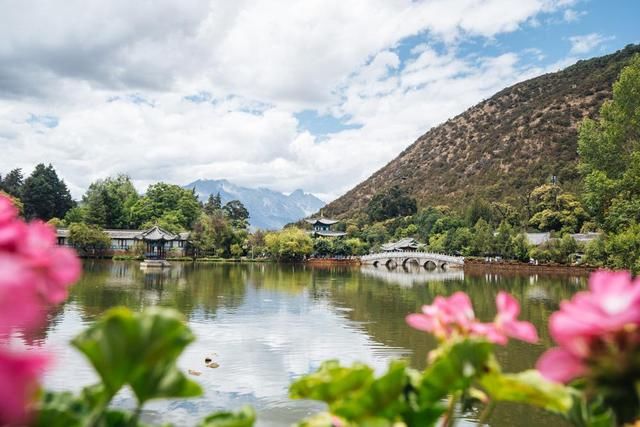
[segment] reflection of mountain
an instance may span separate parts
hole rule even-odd
[[[249,222],[252,227],[264,229],[281,229],[285,224],[297,221],[316,212],[326,204],[313,195],[299,189],[288,195],[265,188],[248,188],[236,185],[226,180],[198,180],[183,187],[187,188],[195,188],[201,201],[206,201],[210,194],[220,193],[222,202],[226,203],[232,200],[240,200],[248,210],[250,214]]]
[[[427,282],[456,280],[460,281],[464,279],[464,273],[462,269],[446,270],[427,270],[421,267],[417,267],[412,269],[405,269],[401,267],[393,269],[388,269],[384,266],[380,267],[365,266],[361,268],[362,274],[391,283],[409,287],[418,284],[423,284]]]

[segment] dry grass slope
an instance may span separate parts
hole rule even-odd
[[[640,45],[631,45],[613,54],[579,62],[559,72],[547,74],[509,87],[444,123],[431,129],[380,170],[323,209],[324,214],[342,218],[351,217],[362,211],[375,193],[395,185],[400,185],[416,198],[420,206],[444,204],[456,207],[477,196],[497,200],[521,196],[553,175],[557,175],[564,186],[569,188],[577,182],[577,126],[584,117],[595,117],[603,101],[610,98],[612,85],[621,70],[633,54],[640,52]]]

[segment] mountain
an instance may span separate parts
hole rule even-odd
[[[264,188],[253,189],[236,185],[226,180],[198,180],[184,186],[184,188],[195,188],[201,201],[206,201],[210,194],[220,193],[223,204],[233,200],[240,200],[248,210],[250,214],[249,222],[252,227],[264,229],[280,229],[286,224],[297,221],[321,209],[326,204],[322,200],[300,189],[296,190],[289,195]]]
[[[351,217],[363,211],[374,194],[397,184],[418,200],[419,206],[446,204],[453,207],[462,206],[475,196],[493,200],[520,197],[555,175],[566,189],[573,189],[577,183],[577,126],[584,117],[595,117],[604,101],[611,98],[612,85],[632,55],[640,52],[640,45],[631,45],[611,55],[581,61],[561,71],[540,76],[511,86],[425,133],[389,163],[350,191],[323,208],[324,214],[342,218]]]

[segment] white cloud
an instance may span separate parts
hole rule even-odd
[[[563,14],[563,18],[565,21],[570,23],[579,21],[581,17],[587,14],[587,12],[585,11],[577,11],[573,9],[566,9]]]
[[[596,48],[604,43],[613,39],[615,37],[608,37],[598,33],[590,33],[590,34],[568,37],[571,44],[570,54],[583,54],[588,53],[592,51]]]
[[[264,185],[286,192],[301,187],[332,199],[381,166],[426,130],[508,84],[536,72],[520,65],[516,53],[484,58],[458,57],[457,43],[470,37],[490,39],[499,34],[516,30],[540,14],[571,6],[566,0],[446,0],[412,1],[408,0],[344,1],[309,0],[304,2],[196,0],[181,2],[127,2],[120,0],[90,4],[77,0],[63,2],[27,0],[9,7],[0,3],[0,136],[0,173],[17,166],[29,172],[36,162],[53,162],[78,197],[93,179],[120,172],[129,173],[141,189],[160,179],[183,184],[197,178],[226,178],[244,185]],[[320,140],[300,128],[294,114],[307,108],[345,118],[359,127],[334,133]],[[410,59],[402,58],[395,47],[409,36],[419,36],[422,44],[413,48]],[[444,51],[435,51],[431,45],[444,42]]]

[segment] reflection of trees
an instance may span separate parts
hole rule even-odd
[[[137,262],[106,262],[95,261],[85,263],[82,279],[72,288],[70,302],[77,302],[84,321],[90,321],[110,307],[122,305],[138,311],[148,306],[159,305],[175,307],[189,317],[195,309],[208,316],[215,314],[219,304],[227,306],[237,306],[242,302],[245,292],[245,282],[243,273],[236,268],[216,267],[176,263],[169,269],[142,271]]]

